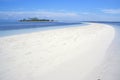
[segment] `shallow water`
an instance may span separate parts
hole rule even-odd
[[[72,27],[75,25],[83,25],[85,24],[77,23],[71,23],[57,22],[0,22],[0,37],[2,37],[7,36],[20,34],[29,33],[33,32],[46,30],[55,29],[69,27],[73,26]]]
[[[79,24],[81,23],[72,23],[58,22],[19,22],[15,21],[17,22],[0,22],[0,31],[3,30],[1,31],[6,30],[13,30],[24,29],[37,28],[41,28],[54,26],[58,26],[67,25]]]

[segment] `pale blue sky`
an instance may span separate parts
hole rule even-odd
[[[0,0],[0,19],[18,19],[30,17],[48,18],[50,18],[63,21],[80,21],[89,20],[96,21],[94,20],[101,21],[120,21],[120,0]]]

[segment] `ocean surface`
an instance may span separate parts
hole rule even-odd
[[[70,27],[74,25],[84,25],[82,23],[78,22],[74,23],[66,22],[22,22],[8,21],[10,22],[6,21],[7,22],[3,21],[5,22],[0,22],[0,37],[8,36],[13,35],[27,33],[39,31],[43,30],[56,29],[61,28]]]
[[[77,23],[73,22],[75,23],[67,22],[25,22],[11,21],[0,21],[0,37],[8,36],[13,35],[21,34],[34,32],[39,31],[46,30],[55,29],[69,27],[74,27],[76,25],[82,25],[80,26],[85,25],[87,24],[83,24],[86,22],[82,23],[84,22],[75,22]],[[97,23],[101,23],[111,25],[115,28],[117,32],[120,32],[120,22],[95,22]]]

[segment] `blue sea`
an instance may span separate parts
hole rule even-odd
[[[84,21],[84,23],[82,22],[26,22],[12,21],[0,21],[0,37],[8,36],[12,35],[21,34],[34,32],[46,30],[55,29],[69,27],[73,27],[75,25],[82,25],[80,26],[85,25],[86,25]],[[112,25],[119,33],[120,31],[120,22],[95,22],[98,23],[102,23]]]
[[[74,25],[84,25],[82,23],[78,22],[73,22],[75,23],[69,22],[24,22],[10,21],[1,21],[0,24],[0,37],[8,36],[12,35],[21,34],[33,32],[47,30],[52,29],[56,29],[61,28],[70,27]]]

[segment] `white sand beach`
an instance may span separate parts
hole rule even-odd
[[[16,35],[5,37],[1,37],[0,40],[0,80],[84,80],[88,78],[90,78],[87,80],[93,80],[93,76],[89,75],[92,74],[94,69],[100,69],[96,67],[102,64],[105,59],[105,57],[112,42],[114,40],[115,32],[114,28],[108,25],[95,23],[89,23],[89,25],[85,25],[81,27],[77,27],[79,26],[60,29],[49,30],[31,33],[26,34]],[[94,80],[100,79],[98,75]]]

